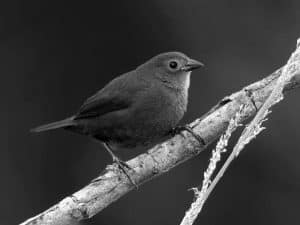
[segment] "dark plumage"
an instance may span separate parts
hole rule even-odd
[[[175,128],[183,116],[187,108],[188,98],[188,90],[190,82],[190,74],[193,69],[199,68],[202,64],[198,61],[194,60],[179,52],[169,52],[155,56],[134,70],[124,74],[114,79],[94,95],[87,99],[76,114],[64,120],[38,127],[31,131],[38,132],[58,128],[62,128],[93,137],[107,144],[111,150],[139,148],[144,147],[149,147],[157,143],[164,137],[174,128]]]

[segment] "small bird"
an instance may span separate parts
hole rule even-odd
[[[39,132],[61,128],[92,137],[102,142],[112,157],[114,162],[116,162],[131,181],[132,181],[126,172],[125,167],[129,168],[126,163],[116,156],[115,151],[125,149],[140,149],[149,148],[158,143],[166,136],[177,133],[184,130],[191,132],[197,139],[203,143],[203,139],[192,132],[189,127],[178,127],[178,124],[184,115],[187,109],[188,99],[188,91],[190,84],[190,72],[204,65],[200,62],[192,59],[180,52],[168,52],[157,55],[138,67],[134,70],[115,78],[104,87],[86,100],[76,114],[63,120],[40,126],[31,130],[33,132]]]

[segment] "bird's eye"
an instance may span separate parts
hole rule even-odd
[[[170,61],[169,63],[169,67],[172,69],[177,69],[178,65],[179,64],[175,61]]]

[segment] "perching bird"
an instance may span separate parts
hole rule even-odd
[[[70,117],[60,121],[48,124],[32,129],[33,132],[38,132],[61,128],[92,137],[104,143],[104,145],[113,158],[127,175],[124,169],[124,163],[113,153],[117,150],[124,149],[148,148],[156,144],[175,129],[186,111],[188,102],[188,91],[190,84],[190,77],[191,71],[204,65],[200,62],[194,60],[179,52],[168,52],[157,55],[135,69],[114,79],[94,95],[87,99],[76,114]],[[187,130],[193,132],[186,127],[182,128]]]

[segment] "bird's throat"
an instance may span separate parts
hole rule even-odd
[[[190,84],[190,78],[191,72],[189,72],[186,76],[185,81],[183,83],[183,88],[187,91],[188,91]]]

